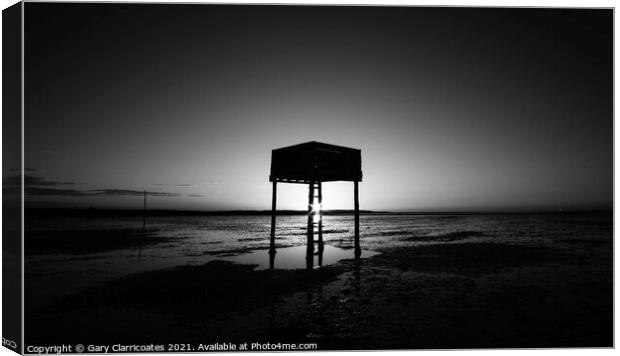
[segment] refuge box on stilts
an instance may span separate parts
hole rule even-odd
[[[277,195],[277,183],[287,183],[308,184],[309,188],[308,197],[307,252],[306,256],[307,268],[312,268],[314,260],[314,245],[318,242],[319,264],[321,266],[323,249],[322,212],[322,182],[352,181],[354,185],[355,243],[355,257],[359,258],[361,254],[359,239],[359,190],[358,183],[362,180],[361,159],[361,150],[312,141],[292,146],[272,150],[270,181],[272,182],[272,207],[270,249],[270,267],[274,269],[275,242],[276,205]],[[316,234],[319,240],[314,240]]]

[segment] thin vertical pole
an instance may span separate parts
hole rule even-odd
[[[318,195],[319,213],[318,230],[319,248],[318,246],[319,252],[319,266],[322,266],[322,256],[324,248],[323,237],[323,227],[322,223],[323,221],[322,198],[322,182],[318,181]]]
[[[308,207],[308,212],[307,235],[307,253],[306,257],[307,263],[307,268],[310,269],[313,267],[314,251],[314,237],[313,214],[312,209],[314,201],[314,182],[309,182]]]
[[[358,181],[354,181],[354,198],[355,220],[355,257],[358,258],[361,256],[361,251],[359,239],[359,194]]]
[[[147,194],[146,190],[144,190],[143,207],[143,221],[142,230],[145,230],[146,224],[146,214],[147,198]]]
[[[270,269],[274,269],[274,257],[276,253],[275,244],[275,235],[276,215],[276,211],[277,189],[277,182],[274,180],[272,184],[272,204],[271,223],[270,246],[269,255],[270,253]]]
[[[323,252],[323,185],[320,181],[319,184],[319,250]]]

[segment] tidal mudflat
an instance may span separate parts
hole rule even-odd
[[[40,248],[26,257],[26,271],[49,272],[26,275],[27,343],[160,343],[261,342],[316,343],[319,349],[566,347],[612,347],[613,305],[612,284],[613,238],[611,213],[590,214],[450,215],[362,215],[362,244],[364,251],[360,260],[354,259],[350,236],[351,216],[326,216],[324,266],[308,270],[304,269],[303,253],[294,252],[305,248],[304,217],[290,216],[281,219],[275,270],[266,269],[269,221],[267,216],[221,217],[160,217],[150,222],[148,232],[135,236],[127,233],[133,221],[120,219],[113,223],[102,219],[99,226],[81,221],[84,238],[105,239],[115,235],[138,239],[109,250],[103,242],[94,243],[92,249],[75,247],[76,232],[50,234],[44,223],[25,238],[39,241],[51,235],[58,242],[63,235],[73,242],[64,252]],[[105,226],[106,233],[91,234],[95,227]]]

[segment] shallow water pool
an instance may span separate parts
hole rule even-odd
[[[277,249],[277,253],[274,257],[274,269],[301,269],[306,268],[306,247],[304,245]],[[336,263],[345,259],[354,259],[354,249],[345,249],[325,244],[322,257],[317,248],[315,247],[313,263],[312,266],[316,268]],[[257,265],[257,269],[269,269],[270,265],[269,250],[257,250],[251,252],[228,257],[217,258],[224,260],[231,261],[236,263],[245,264]],[[367,250],[363,250],[360,258],[367,258],[376,255],[377,252]]]

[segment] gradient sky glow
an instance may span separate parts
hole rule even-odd
[[[271,149],[313,140],[361,149],[364,180],[360,186],[361,209],[425,211],[524,210],[611,208],[613,183],[612,10],[355,7],[203,5],[56,4],[26,3],[25,163],[33,180],[27,202],[33,205],[56,206],[141,208],[142,200],[130,191],[148,190],[160,194],[150,198],[152,208],[221,210],[270,208],[271,186],[268,180]],[[352,208],[352,183],[325,184],[324,208]],[[281,209],[306,209],[307,186],[279,184],[278,204]]]

